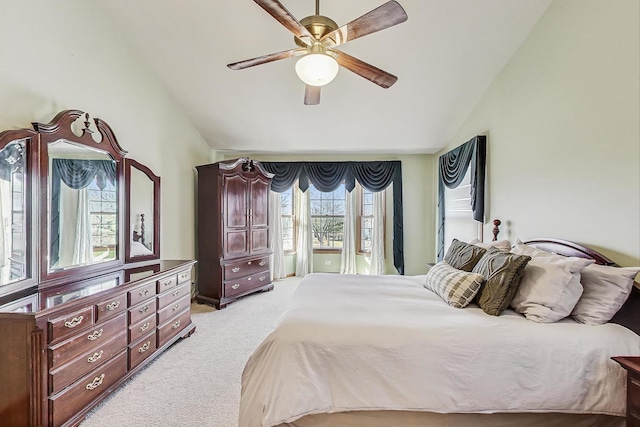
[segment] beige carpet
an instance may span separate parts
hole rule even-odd
[[[236,301],[220,311],[204,305],[192,304],[192,319],[197,326],[196,333],[189,338],[179,341],[124,385],[115,393],[91,412],[81,426],[86,427],[141,426],[200,426],[237,427],[241,375],[245,364],[253,351],[272,330],[289,303],[292,295],[300,279],[295,277],[275,282],[274,291],[254,294]]]

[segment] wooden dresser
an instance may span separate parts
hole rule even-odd
[[[614,360],[627,370],[627,403],[626,426],[629,427],[640,427],[640,357],[614,357],[613,360]]]
[[[177,340],[192,334],[195,328],[190,315],[191,270],[196,261],[160,261],[89,278],[54,290],[37,292],[0,307],[1,366],[0,373],[0,425],[5,426],[58,426],[77,425],[95,405]]]
[[[198,252],[199,270],[197,287],[198,291],[197,298],[198,302],[214,305],[218,308],[223,308],[229,303],[242,296],[258,291],[264,291],[273,289],[271,282],[268,214],[269,190],[273,175],[263,170],[259,163],[245,158],[196,167],[198,171]]]

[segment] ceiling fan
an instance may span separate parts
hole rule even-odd
[[[300,47],[226,65],[233,70],[239,70],[295,56],[301,57],[296,64],[296,73],[306,85],[304,105],[317,105],[320,101],[320,87],[332,81],[341,66],[384,88],[390,87],[397,81],[397,77],[376,67],[334,48],[350,41],[401,23],[408,19],[404,10],[397,1],[392,0],[341,27],[329,18],[319,14],[319,0],[316,0],[315,14],[304,18],[300,21],[296,20],[278,0],[253,0],[285,27],[294,34],[294,41]]]

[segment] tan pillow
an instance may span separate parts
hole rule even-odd
[[[507,240],[502,240],[486,242],[482,242],[478,239],[474,239],[468,243],[474,245],[487,249],[494,247],[506,252],[509,252],[511,249],[511,243]]]
[[[450,305],[456,308],[463,308],[471,302],[480,288],[483,282],[483,276],[479,274],[461,271],[452,267],[443,260],[429,270],[426,276],[424,286],[435,293]]]
[[[448,249],[444,259],[449,265],[456,269],[462,270],[467,272],[471,272],[473,268],[484,254],[487,250],[474,245],[467,244],[454,238],[451,245]]]
[[[473,269],[474,273],[482,274],[485,280],[476,298],[478,305],[488,314],[498,316],[508,307],[517,289],[523,274],[526,265],[531,260],[531,256],[524,256],[508,253],[494,247],[489,249],[476,265]]]

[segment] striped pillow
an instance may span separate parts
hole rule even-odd
[[[426,276],[424,286],[435,293],[450,305],[456,308],[462,308],[469,304],[478,292],[484,280],[483,276],[479,274],[462,271],[454,268],[444,261],[441,261],[431,268]]]

